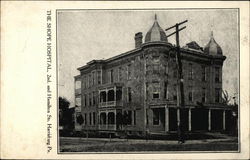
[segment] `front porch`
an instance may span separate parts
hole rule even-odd
[[[177,132],[178,130],[178,123],[180,122],[180,118],[182,118],[182,122],[183,130],[188,132],[205,131],[229,131],[232,129],[233,117],[232,112],[230,109],[226,108],[196,108],[192,107],[186,108],[181,109],[181,110],[175,107],[170,107],[164,106],[166,107],[155,107],[148,109],[147,127],[149,132],[168,133],[173,132]]]

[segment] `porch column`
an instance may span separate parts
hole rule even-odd
[[[107,89],[105,90],[106,94],[106,105],[108,101],[108,90]]]
[[[105,124],[106,127],[104,128],[108,129],[108,112],[107,111],[105,112],[106,116],[106,124],[105,122],[106,126]]]
[[[208,131],[211,131],[211,109],[209,109],[208,112]]]
[[[191,115],[192,117],[191,112],[191,108],[189,108],[188,111],[188,124],[189,122],[188,126],[188,130],[191,131],[192,128],[191,123],[192,125],[191,120]]]
[[[114,124],[116,127],[116,110],[114,110]]]
[[[177,108],[177,127],[179,127],[180,123],[180,110],[181,109]]]
[[[116,101],[116,86],[114,86],[114,101]]]
[[[223,130],[227,129],[226,128],[225,123],[225,110],[223,110]]]
[[[99,92],[98,96],[98,100],[97,104],[101,103],[100,102],[101,95],[100,94],[100,90],[98,90],[98,94]]]
[[[99,126],[100,124],[100,112],[98,112],[97,117],[97,122]]]
[[[169,109],[166,105],[165,107],[165,132],[168,132],[169,130]]]
[[[100,130],[101,125],[100,120],[100,112],[98,112],[97,117],[98,130],[99,128]]]

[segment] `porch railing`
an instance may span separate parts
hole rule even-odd
[[[104,125],[100,125],[98,126],[99,130],[116,130],[116,125],[114,124],[102,124]]]

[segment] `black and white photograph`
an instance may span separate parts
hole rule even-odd
[[[117,159],[123,160],[204,159],[250,159],[250,143],[249,139],[250,119],[249,97],[250,61],[249,42],[250,10],[248,1],[73,1],[16,1],[2,0],[1,5],[1,53],[0,60],[1,64],[0,135],[0,159],[79,159],[104,160]]]
[[[227,8],[221,9],[214,8],[210,9],[144,9],[136,10],[128,9],[120,10],[116,9],[104,10],[75,10],[67,9],[57,10],[57,19],[58,95],[58,153],[87,153],[92,152],[103,153],[174,153],[174,151],[197,152],[239,152],[239,108],[239,14],[239,10]]]

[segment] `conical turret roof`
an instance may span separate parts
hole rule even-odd
[[[213,30],[211,33],[211,37],[209,43],[205,46],[204,51],[206,54],[217,55],[222,55],[222,50],[220,46],[218,45],[213,36]]]
[[[153,23],[153,25],[147,33],[145,37],[145,42],[161,41],[163,41],[167,42],[167,38],[165,33],[163,29],[162,29],[158,23],[157,19],[157,15],[155,15],[154,25]]]

